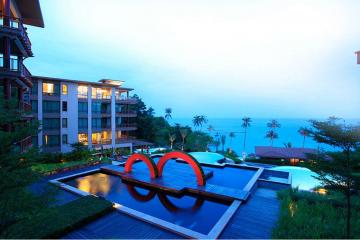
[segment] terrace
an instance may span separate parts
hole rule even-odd
[[[191,156],[181,152],[173,152],[160,158],[151,159],[142,154],[134,154],[124,164],[116,165],[110,165],[55,178],[50,181],[71,193],[71,198],[78,196],[95,195],[106,199],[114,203],[117,211],[101,218],[62,237],[66,238],[102,238],[107,237],[132,238],[177,238],[181,237],[198,238],[244,238],[249,237],[268,238],[277,218],[279,204],[276,198],[275,190],[289,187],[291,182],[289,173],[279,172],[278,177],[283,178],[281,182],[264,180],[260,178],[265,169],[257,167],[249,167],[230,164],[217,165],[207,164],[200,164]],[[117,225],[124,226],[119,229]]]

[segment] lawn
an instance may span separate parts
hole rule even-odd
[[[346,211],[340,199],[340,195],[336,194],[328,196],[327,195],[323,196],[315,193],[303,193],[292,190],[286,192],[282,192],[278,195],[281,200],[281,210],[278,223],[276,227],[273,231],[273,238],[279,238],[284,239],[289,238],[306,239],[323,238],[330,239],[346,238],[346,220],[345,216]],[[360,238],[360,200],[359,195],[353,198],[354,205],[351,211],[352,216],[351,219],[351,238]]]
[[[37,214],[12,226],[5,232],[0,233],[0,238],[40,239],[47,238],[58,238],[72,230],[97,218],[114,210],[112,203],[94,196],[85,196],[64,205],[45,209]]]

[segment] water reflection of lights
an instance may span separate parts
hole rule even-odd
[[[76,180],[78,185],[78,189],[82,190],[83,191],[88,192],[95,195],[99,193],[103,194],[107,194],[110,190],[111,184],[109,176],[109,175],[104,174],[100,173],[99,174],[91,175],[82,177]]]

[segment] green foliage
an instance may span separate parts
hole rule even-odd
[[[273,238],[282,239],[295,239],[299,238],[304,239],[330,239],[347,238],[346,225],[346,208],[336,206],[332,202],[324,200],[327,196],[320,196],[319,194],[311,193],[300,193],[296,195],[288,191],[280,193],[281,203],[281,210],[279,219],[277,225],[273,231]],[[353,226],[350,236],[352,238],[360,238],[360,212],[358,208],[352,208],[351,222]],[[304,194],[303,198],[298,196]]]
[[[187,136],[185,144],[185,148],[184,150],[188,152],[195,151],[205,151],[207,150],[210,143],[211,141],[212,143],[212,138],[207,134],[203,132],[197,131],[193,132],[192,132]]]
[[[54,207],[41,211],[34,217],[26,219],[16,224],[6,231],[1,233],[0,238],[25,238],[30,239],[58,238],[77,227],[113,210],[112,203],[108,201],[92,196],[86,196],[63,205]]]
[[[35,195],[29,191],[28,186],[38,179],[38,175],[31,170],[31,166],[37,163],[38,159],[38,153],[34,148],[24,152],[20,152],[19,142],[29,136],[37,134],[38,123],[27,121],[22,117],[24,113],[18,109],[16,102],[11,101],[0,103],[0,179],[0,232],[4,232],[10,227],[20,221],[33,215],[39,210],[45,208],[50,200],[51,194],[41,194]]]

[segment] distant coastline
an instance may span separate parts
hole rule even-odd
[[[226,148],[230,147],[229,132],[235,132],[235,137],[232,141],[231,146],[233,150],[239,154],[241,154],[243,147],[243,128],[241,128],[242,118],[208,118],[208,123],[203,126],[202,130],[208,133],[207,126],[212,125],[215,130],[212,134],[213,135],[218,132],[227,136],[226,144]],[[298,133],[299,127],[309,127],[310,125],[307,119],[284,119],[279,118],[278,120],[281,126],[277,131],[279,138],[274,141],[274,146],[284,147],[284,143],[291,143],[293,147],[302,147],[303,137]],[[254,118],[251,123],[251,127],[248,128],[248,132],[245,151],[249,154],[254,152],[255,146],[269,146],[270,144],[269,140],[264,137],[268,129],[266,125],[270,119],[260,118]],[[305,147],[310,148],[321,148],[325,150],[335,150],[327,145],[317,143],[310,138],[307,138],[305,142]],[[192,120],[191,118],[174,118],[169,121],[172,125],[178,123],[182,125],[187,125],[193,127]],[[360,122],[360,119],[350,119],[345,121],[348,123],[356,123]]]

